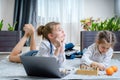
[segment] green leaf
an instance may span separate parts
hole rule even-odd
[[[1,20],[0,23],[0,32],[2,30],[3,24],[3,20]]]
[[[108,18],[103,21],[99,22],[95,22],[95,20],[92,20],[91,25],[90,26],[86,26],[89,31],[99,31],[104,30],[115,31],[119,31],[120,29],[120,17],[119,16],[115,16],[115,17]]]
[[[16,21],[13,25],[13,26],[8,23],[8,31],[14,31],[15,29],[15,27],[17,23]]]

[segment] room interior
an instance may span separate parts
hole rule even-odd
[[[22,30],[24,23],[31,23],[35,26],[36,30],[39,25],[43,25],[50,21],[59,21],[63,27],[63,28],[65,31],[67,36],[66,37],[66,43],[72,43],[75,45],[73,49],[80,51],[82,50],[80,50],[81,42],[80,44],[81,38],[81,36],[80,31],[84,31],[84,30],[81,26],[80,20],[87,18],[93,17],[95,19],[99,18],[104,21],[105,19],[110,18],[116,15],[119,16],[120,10],[120,1],[118,0],[74,0],[76,1],[70,0],[65,0],[67,1],[61,0],[47,0],[47,2],[45,3],[44,0],[38,0],[38,2],[39,3],[37,8],[38,12],[36,16],[38,17],[36,18],[29,18],[26,22],[24,19],[29,16],[26,16],[28,15],[20,17],[19,14],[15,14],[14,10],[16,9],[15,6],[15,4],[16,0],[0,0],[0,20],[4,19],[4,24],[2,30],[3,31],[7,31],[7,29],[8,23],[12,24],[15,23],[15,20],[21,19],[24,21],[18,22],[17,26],[19,26],[14,30]],[[17,69],[14,71],[16,71],[20,72],[18,73],[13,72],[13,74],[11,74],[8,72],[4,72],[4,71],[3,67],[0,67],[0,73],[2,74],[0,77],[2,77],[4,79],[21,79],[25,80],[34,79],[40,79],[33,77],[35,78],[26,77],[26,75],[21,64],[11,63],[9,61],[7,62],[8,55],[10,54],[10,51],[0,51],[0,66],[3,65],[4,65],[4,69],[5,68],[10,65],[11,66],[9,69],[5,69],[5,71],[9,71],[12,72],[12,70]],[[91,80],[96,79],[102,80],[107,79],[111,80],[114,79],[119,80],[120,78],[118,75],[120,73],[119,69],[118,72],[111,76],[105,76],[107,75],[99,76],[91,76],[91,78],[89,78],[89,76],[86,77],[86,75],[70,75],[62,79],[91,79]],[[115,51],[113,57],[112,56],[113,61],[112,62],[111,61],[112,65],[116,65],[119,67],[120,53],[119,51]],[[68,61],[67,68],[69,69],[73,68],[73,66],[78,67],[79,65],[79,59],[71,59],[69,60]],[[29,51],[29,40],[28,40],[22,51],[23,53]],[[40,36],[39,38],[36,33],[35,37],[38,50],[38,48],[41,41],[42,40]],[[45,14],[44,8],[46,5],[43,5],[41,4],[49,4],[47,9],[49,14]],[[59,11],[57,11],[58,8],[61,8],[61,10],[65,10],[62,12],[58,10]],[[62,6],[58,6],[58,3],[61,3]],[[52,9],[50,8],[55,6],[57,7]],[[33,9],[29,9],[34,12],[35,10]],[[33,0],[34,4],[37,0]],[[24,0],[21,0],[21,2],[24,2]],[[29,15],[29,12],[25,13]],[[51,12],[56,13],[54,14],[50,13]],[[17,18],[15,18],[15,15],[17,15]],[[38,20],[36,24],[35,20]],[[53,4],[50,5],[51,4],[48,3],[52,3],[53,2]],[[50,12],[49,12],[49,8],[51,10]],[[26,3],[27,5],[25,6],[28,6],[28,4]],[[41,7],[40,4],[42,7],[43,8],[39,8]],[[75,4],[78,3],[79,1],[79,4]],[[32,3],[32,0],[30,0],[31,1]],[[70,5],[73,4],[72,6]],[[68,12],[65,11],[67,11],[68,9]],[[19,4],[18,6],[20,6]],[[67,4],[67,8],[66,6]],[[57,9],[55,10],[53,9]],[[13,66],[14,64],[14,68]],[[2,70],[3,68],[3,72]],[[55,2],[55,5],[54,3]],[[48,17],[45,17],[46,16]],[[117,62],[114,62],[115,61]],[[75,62],[77,63],[74,63]],[[6,74],[8,75],[5,75]],[[53,5],[54,4],[54,6]]]

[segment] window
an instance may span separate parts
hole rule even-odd
[[[67,42],[79,43],[80,42],[80,38],[78,37],[80,37],[79,32],[80,34],[79,30],[80,32],[80,21],[82,14],[82,0],[38,0],[38,25],[44,25],[49,22],[52,21],[56,21],[61,23],[61,26],[63,26],[63,28],[65,31],[67,36],[66,39]]]

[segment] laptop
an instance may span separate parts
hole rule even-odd
[[[29,56],[20,56],[21,60],[21,61],[28,76],[34,76],[41,77],[45,78],[43,77],[54,78],[60,78],[65,76],[68,74],[59,71],[59,67],[60,67],[58,64],[58,63],[54,57],[43,57]]]

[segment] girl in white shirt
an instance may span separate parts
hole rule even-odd
[[[51,57],[55,57],[61,65],[66,59],[65,56],[65,51],[64,53],[65,47],[64,41],[65,37],[65,34],[63,30],[60,25],[60,23],[55,22],[51,22],[49,23],[44,26],[40,26],[37,31],[39,33],[37,34],[43,37],[43,40],[40,45],[38,53],[37,52],[36,56],[42,56]]]
[[[65,55],[64,48],[65,50],[64,45],[65,34],[64,32],[60,25],[60,23],[54,22],[50,22],[44,26],[40,26],[37,30],[38,35],[41,36],[42,36],[43,40],[41,43],[38,51],[37,52],[35,43],[34,34],[34,29],[32,25],[28,24],[25,25],[24,29],[25,33],[23,37],[18,43],[12,51],[9,57],[9,60],[12,62],[21,62],[20,57],[20,55],[18,54],[20,54],[23,47],[27,39],[27,38],[31,37],[30,45],[30,49],[31,51],[23,55],[26,56],[39,56],[54,57],[57,59],[60,64],[61,64],[66,60]]]
[[[98,33],[96,37],[96,42],[89,46],[84,53],[81,59],[81,67],[82,65],[87,66],[97,67],[101,70],[105,70],[105,69],[108,65],[110,61],[113,54],[113,47],[116,41],[116,37],[115,34],[109,31],[102,31],[98,32]]]

